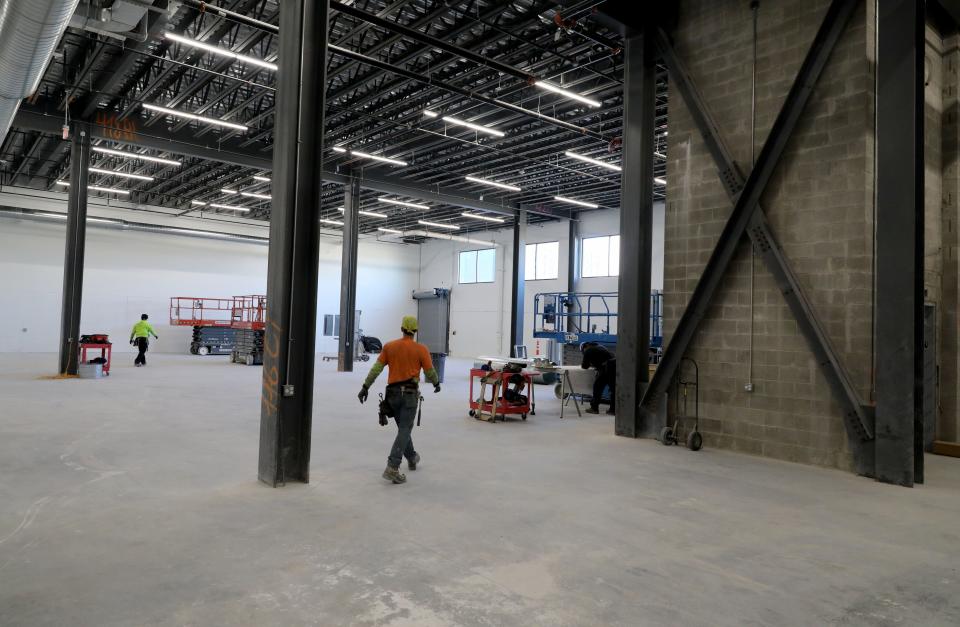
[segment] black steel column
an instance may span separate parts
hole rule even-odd
[[[308,482],[310,451],[315,354],[321,189],[328,10],[328,0],[281,0],[278,87],[277,93],[273,180],[273,208],[271,216],[267,282],[268,318],[264,342],[264,354],[259,465],[258,479],[271,486],[283,485],[287,481]]]
[[[340,299],[339,349],[338,372],[352,372],[354,363],[356,332],[356,296],[358,249],[360,194],[359,179],[352,175],[344,190],[344,218],[342,250],[342,265]]]
[[[510,348],[510,354],[515,357],[514,346],[524,345],[524,319],[525,297],[525,258],[527,219],[527,214],[525,210],[519,210],[516,215],[514,221],[512,283]]]
[[[71,150],[71,176],[68,197],[68,204],[64,266],[59,367],[60,374],[76,375],[78,371],[80,330],[86,231],[90,137],[87,131],[75,126],[71,130],[72,139]]]
[[[649,352],[650,334],[654,144],[655,89],[656,57],[653,27],[647,27],[644,33],[628,38],[625,43],[624,96],[624,127],[623,136],[620,231],[620,265],[617,334],[616,412],[615,434],[629,437],[637,437],[649,430],[650,425],[641,425],[639,405],[643,391],[649,380]]]
[[[915,423],[922,420],[922,392],[924,208],[924,36],[925,20],[923,3],[912,0],[887,0],[878,4],[876,84],[877,93],[876,240],[876,384],[875,460],[877,480],[909,486],[914,484],[922,452],[916,453]]]

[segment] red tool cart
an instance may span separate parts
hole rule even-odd
[[[104,361],[102,365],[102,371],[105,376],[109,376],[112,351],[112,344],[106,334],[92,334],[81,336],[79,344],[79,364],[88,364],[88,351],[100,350],[100,356]]]
[[[470,378],[469,414],[479,420],[495,422],[498,417],[505,421],[507,415],[520,415],[522,420],[526,420],[528,414],[535,415],[535,397],[533,381],[534,374],[526,371],[514,372],[493,370],[471,369]],[[475,382],[479,382],[479,394],[475,394]],[[508,400],[509,396],[515,400]]]

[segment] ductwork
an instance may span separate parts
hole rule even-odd
[[[478,239],[465,236],[422,230],[412,230],[406,231],[396,237],[405,238],[418,238],[420,237],[434,239],[438,239],[491,247],[499,247],[503,245],[498,242]]]
[[[4,141],[22,100],[33,94],[78,4],[78,0],[0,0],[0,145]]]
[[[112,6],[108,8],[96,7],[86,3],[80,5],[70,20],[69,26],[121,40],[130,38],[145,42],[147,36],[145,16],[148,10],[156,10],[152,1],[138,0],[115,0]]]

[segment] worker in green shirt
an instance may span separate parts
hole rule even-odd
[[[135,360],[135,367],[146,366],[146,360],[145,355],[148,349],[149,343],[149,337],[152,335],[155,339],[159,339],[153,328],[149,323],[147,314],[142,314],[140,321],[135,324],[132,329],[130,339],[130,343],[138,348],[138,354]]]

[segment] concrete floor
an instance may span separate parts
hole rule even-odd
[[[558,419],[558,402],[543,390],[539,412],[526,423],[482,424],[466,416],[465,363],[450,361],[444,393],[427,399],[423,424],[414,434],[424,462],[405,486],[390,486],[379,478],[394,428],[379,428],[372,405],[360,407],[354,395],[363,374],[337,375],[332,364],[319,364],[311,483],[273,490],[256,483],[259,368],[229,365],[224,358],[152,355],[148,369],[132,369],[125,354],[107,381],[37,380],[55,364],[55,356],[0,356],[0,615],[1,625],[818,625],[960,625],[960,460],[928,456],[928,485],[912,489],[890,487],[844,473],[709,450],[699,452],[613,437],[610,416]]]

